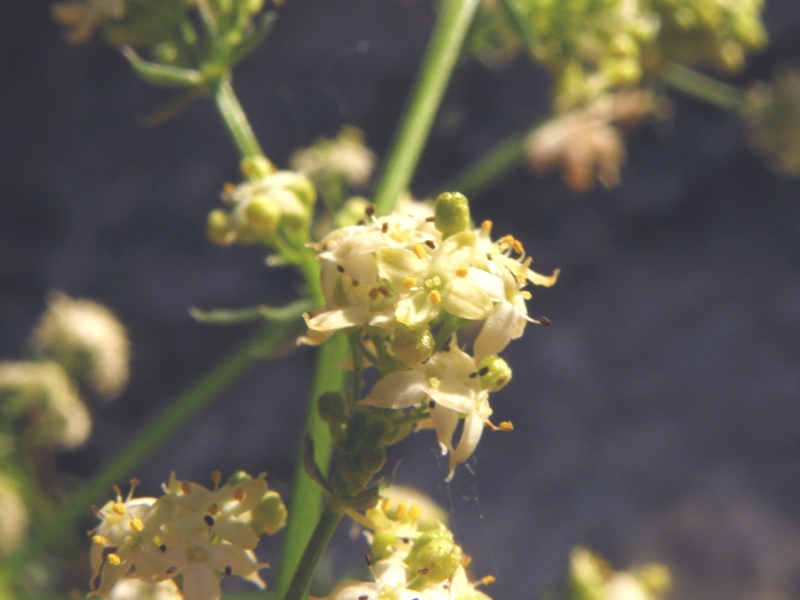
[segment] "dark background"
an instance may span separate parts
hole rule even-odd
[[[480,574],[494,573],[500,582],[488,590],[496,600],[531,598],[561,580],[572,545],[586,543],[622,568],[655,559],[670,566],[676,580],[671,598],[689,600],[800,599],[800,186],[778,177],[749,151],[736,117],[676,94],[676,118],[632,138],[620,188],[576,196],[554,178],[538,180],[519,169],[473,200],[475,217],[494,219],[497,233],[511,232],[524,242],[540,270],[563,269],[555,288],[535,291],[529,310],[552,318],[553,327],[530,329],[508,352],[515,379],[493,402],[497,420],[513,420],[515,433],[486,435],[474,459],[447,486],[432,435],[418,434],[397,450],[399,482],[421,485],[454,513],[456,531]],[[217,205],[221,183],[237,178],[237,154],[210,103],[198,100],[181,116],[156,129],[136,122],[167,97],[134,78],[120,54],[98,42],[70,48],[48,17],[48,2],[7,0],[0,5],[0,198],[0,360],[18,357],[51,289],[109,304],[129,329],[133,344],[133,381],[119,402],[97,408],[95,434],[84,450],[59,457],[65,474],[86,477],[159,409],[249,331],[246,327],[220,328],[195,323],[186,306],[233,307],[290,300],[300,279],[290,273],[266,270],[258,248],[214,248],[204,238],[205,215]],[[380,155],[386,150],[434,20],[431,3],[394,0],[289,0],[269,40],[236,71],[234,84],[269,157],[284,166],[291,151],[350,123],[365,129],[367,142]],[[210,469],[269,471],[271,484],[288,493],[314,352],[303,349],[252,371],[136,471],[149,494],[176,469],[181,478],[207,481]],[[470,60],[457,72],[413,188],[429,191],[509,134],[533,122],[547,112],[547,77],[521,59],[495,73]],[[800,57],[800,8],[794,0],[769,0],[765,13],[773,43],[736,82],[747,84]],[[343,540],[360,556],[363,545]]]

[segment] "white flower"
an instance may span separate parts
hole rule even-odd
[[[123,579],[116,584],[109,596],[109,600],[182,600],[183,596],[174,581],[169,580],[153,584],[139,580],[131,579]]]
[[[323,183],[329,178],[341,178],[351,185],[357,187],[363,186],[368,182],[374,168],[376,157],[364,144],[363,133],[357,128],[350,126],[344,126],[339,132],[335,140],[324,138],[317,139],[312,147],[295,152],[290,159],[290,163],[293,168],[304,173],[314,181]]]
[[[449,453],[450,470],[446,480],[451,480],[456,466],[469,458],[477,446],[485,426],[496,427],[489,422],[489,417],[492,413],[488,400],[489,392],[481,388],[480,370],[476,365],[475,360],[458,347],[454,336],[444,350],[432,356],[429,361],[410,370],[392,372],[378,381],[367,396],[359,403],[382,408],[403,409],[418,405],[428,398],[432,424],[435,429],[443,454]],[[452,440],[460,418],[465,420],[459,442],[454,446]]]
[[[400,297],[395,310],[395,316],[399,322],[413,327],[430,322],[438,316],[443,309],[455,316],[470,320],[482,320],[489,315],[494,301],[503,298],[502,281],[484,270],[473,268],[472,263],[476,241],[475,234],[469,230],[450,236],[438,245],[414,244],[411,249],[401,248],[381,248],[377,253],[379,273]]]

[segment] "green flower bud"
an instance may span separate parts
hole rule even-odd
[[[230,475],[228,479],[226,480],[225,485],[234,486],[240,483],[252,480],[252,476],[250,476],[246,471],[240,470]]]
[[[365,212],[369,204],[368,200],[362,197],[352,197],[346,201],[342,207],[338,210],[334,216],[334,227],[339,228],[355,225],[364,218]]]
[[[363,446],[358,456],[358,466],[365,472],[371,474],[376,473],[382,469],[386,462],[386,454],[382,447],[375,446]]]
[[[297,176],[294,180],[287,185],[287,187],[298,199],[302,204],[308,208],[312,208],[315,204],[317,199],[317,194],[316,189],[313,184],[308,178],[301,176]]]
[[[347,454],[356,454],[366,439],[368,434],[369,416],[363,408],[360,407],[352,413],[347,424],[347,433],[344,447]]]
[[[163,42],[155,46],[153,50],[153,57],[155,62],[168,65],[173,64],[179,59],[179,52],[175,43],[171,42]]]
[[[384,446],[390,446],[398,443],[410,434],[413,428],[413,424],[410,422],[404,422],[400,423],[394,423],[392,429],[384,436],[383,441]],[[396,414],[403,415],[398,410]]]
[[[395,330],[391,343],[391,348],[395,355],[408,366],[411,367],[418,365],[430,357],[435,347],[435,341],[430,329],[427,325],[417,328],[411,328],[405,325],[399,324]]]
[[[407,558],[406,562],[413,571],[427,583],[437,583],[442,582],[450,578],[463,561],[464,555],[461,547],[454,542],[452,533],[445,529],[436,529],[428,532],[419,537],[414,544]]]
[[[236,237],[231,227],[229,215],[221,209],[215,209],[210,212],[207,218],[207,236],[212,243],[219,245],[228,245],[232,243]]]
[[[250,525],[258,534],[274,535],[278,531],[285,526],[287,517],[287,509],[280,496],[277,492],[270,490],[265,495],[263,499],[252,509]]]
[[[324,392],[317,401],[319,414],[323,422],[331,424],[343,423],[347,421],[347,410],[344,395],[340,392]]]
[[[393,548],[397,542],[397,537],[393,531],[394,530],[379,530],[374,533],[371,551],[371,558],[376,562],[393,555]]]
[[[446,192],[439,195],[435,202],[435,219],[434,224],[437,230],[441,231],[444,238],[468,229],[471,222],[469,204],[467,198],[463,195],[457,192]]]
[[[496,355],[492,355],[485,358],[481,361],[479,373],[482,388],[492,392],[497,392],[510,382],[513,372],[505,360]]]
[[[264,196],[258,196],[248,203],[244,208],[244,220],[247,227],[257,233],[274,233],[277,229],[281,220],[281,209],[278,203],[274,199]]]
[[[255,180],[267,177],[277,170],[268,159],[263,156],[244,157],[240,163],[240,170],[244,178],[251,180]]]

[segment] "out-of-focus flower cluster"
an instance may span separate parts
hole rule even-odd
[[[669,61],[709,65],[729,73],[742,68],[745,54],[766,45],[766,33],[760,19],[762,0],[745,0],[733,3],[726,0],[527,0],[483,0],[471,40],[472,51],[490,63],[504,62],[524,47],[538,60],[556,75],[554,95],[557,108],[563,109],[579,105],[610,89],[638,84],[644,75],[658,76]]]
[[[239,472],[220,487],[221,475],[216,471],[212,475],[213,489],[188,481],[180,481],[173,475],[163,489],[165,494],[157,499],[152,497],[133,498],[133,488],[124,500],[120,494],[96,512],[100,523],[92,533],[91,563],[93,596],[112,599],[125,596],[129,588],[149,588],[145,592],[157,598],[186,598],[192,600],[218,600],[221,596],[220,577],[235,575],[244,578],[262,588],[266,586],[257,571],[268,566],[259,562],[253,552],[262,534],[272,535],[284,526],[287,512],[279,495],[269,489],[264,474],[254,478]],[[165,583],[180,576],[182,597],[174,585]],[[129,580],[142,581],[133,585]]]
[[[364,514],[349,510],[350,516],[366,529],[365,534],[372,547],[367,561],[374,580],[365,582],[348,582],[337,587],[325,600],[470,600],[490,600],[479,588],[495,580],[490,576],[474,582],[470,579],[467,569],[469,560],[439,515],[444,512],[436,507],[432,513],[421,506],[432,504],[427,502],[423,505],[403,500],[397,501],[389,498],[399,495],[390,487],[389,496]],[[398,490],[400,497],[404,495],[402,490]]]
[[[222,245],[237,243],[248,244],[259,243],[279,250],[291,246],[291,240],[306,239],[313,215],[313,208],[316,201],[316,191],[310,180],[303,175],[292,171],[277,171],[262,157],[244,160],[241,167],[246,180],[238,185],[226,184],[221,196],[228,209],[214,209],[208,216],[207,227],[209,238],[215,243]]]
[[[633,571],[614,571],[606,561],[596,554],[582,547],[576,547],[570,556],[569,584],[567,597],[571,600],[660,600],[670,586],[670,575],[668,569],[660,564],[647,564]]]
[[[322,286],[327,305],[313,314],[305,314],[309,333],[301,341],[319,345],[338,330],[347,330],[364,359],[379,370],[380,379],[360,404],[386,409],[427,408],[429,418],[420,424],[435,428],[443,453],[450,453],[450,472],[473,453],[484,427],[510,429],[510,423],[495,427],[490,421],[489,393],[503,387],[511,378],[511,368],[497,356],[511,340],[519,338],[530,320],[525,302],[531,295],[525,288],[528,283],[550,287],[555,283],[558,271],[546,277],[531,270],[531,258],[526,256],[522,244],[510,235],[492,241],[490,221],[473,230],[467,198],[459,193],[440,194],[432,211],[407,215],[399,213],[379,218],[369,206],[361,223],[335,230],[314,246],[322,263]],[[478,330],[471,340],[456,333],[473,322]],[[454,445],[453,438],[460,420],[466,419],[459,441]]]

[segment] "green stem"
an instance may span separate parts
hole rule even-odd
[[[307,475],[303,467],[303,449],[301,448],[295,474],[295,481],[283,549],[278,587],[281,598],[297,576],[296,572],[307,570],[306,557],[309,553],[317,551],[321,554],[325,546],[313,551],[314,546],[319,540],[314,532],[314,524],[318,516],[323,494],[322,488]],[[327,473],[332,454],[333,442],[327,427],[318,416],[316,401],[322,393],[330,391],[340,391],[344,388],[346,370],[340,365],[347,359],[348,351],[347,338],[339,332],[323,344],[319,351],[311,393],[311,402],[307,412],[304,432],[311,432],[315,446],[317,462],[323,473]]]
[[[515,167],[520,161],[524,155],[525,141],[530,131],[520,132],[511,135],[491,149],[471,165],[446,182],[441,191],[457,191],[468,197],[485,189],[489,184]]]
[[[665,76],[666,83],[686,94],[724,109],[740,110],[745,102],[745,91],[707,76],[681,65],[673,63],[667,69]]]
[[[0,569],[0,584],[10,581],[13,576],[19,573],[24,564],[40,555],[45,549],[57,547],[67,536],[72,534],[77,523],[88,514],[88,507],[94,504],[102,504],[111,487],[130,475],[134,468],[171,437],[174,432],[249,368],[262,360],[265,352],[276,347],[301,328],[299,320],[288,322],[276,323],[256,334],[237,348],[176,398],[164,412],[158,416],[114,457],[109,461],[50,518],[45,520],[33,533],[27,542],[13,554],[5,559]]]
[[[326,502],[325,506],[300,562],[299,566],[292,579],[285,594],[281,594],[282,600],[302,600],[306,594],[314,573],[328,543],[344,513],[341,509],[335,509],[331,507],[330,503]]]
[[[230,79],[226,77],[221,80],[216,88],[214,97],[218,109],[243,158],[264,156],[263,152],[230,83]]]
[[[409,185],[456,62],[466,34],[480,0],[443,0],[439,17],[427,49],[420,72],[387,161],[376,186],[374,201],[378,214],[386,214],[391,212],[401,194],[408,189]]]

